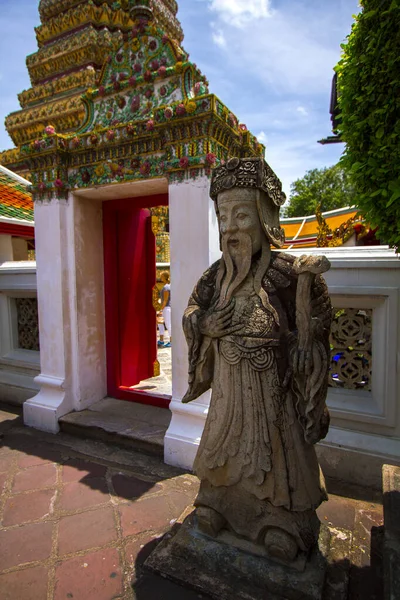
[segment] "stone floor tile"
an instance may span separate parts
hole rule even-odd
[[[183,491],[179,490],[171,491],[168,495],[168,501],[172,502],[175,509],[176,518],[190,505],[192,505],[197,495],[197,491],[194,489],[192,490]]]
[[[41,490],[32,492],[13,495],[7,499],[2,520],[3,527],[6,527],[40,519],[49,514],[52,500],[56,492],[53,488],[46,490]]]
[[[92,478],[104,477],[106,473],[106,467],[97,463],[89,462],[78,459],[71,459],[64,464],[63,467],[62,479],[64,483],[86,480]]]
[[[125,548],[126,562],[133,572],[134,567],[137,567],[142,565],[160,541],[162,535],[158,535],[150,532],[137,536],[133,539],[128,539]]]
[[[58,544],[58,549],[59,555],[63,555],[91,548],[100,547],[105,545],[117,539],[117,533],[112,506],[61,518],[59,523]]]
[[[122,527],[124,536],[134,535],[149,530],[157,532],[161,532],[170,527],[171,520],[180,516],[171,511],[165,496],[158,496],[122,505],[119,506]]]
[[[131,499],[138,498],[148,492],[152,493],[161,490],[161,485],[157,483],[149,482],[138,479],[134,477],[130,477],[120,474],[112,476],[112,482],[116,495],[125,499]]]
[[[68,599],[81,600],[111,600],[123,593],[122,574],[118,553],[116,549],[105,549],[77,557],[65,560],[62,564],[57,567],[55,578],[56,578],[54,600],[64,600]]]
[[[44,464],[42,465],[33,466],[27,469],[18,472],[15,477],[12,489],[13,493],[45,488],[55,486],[57,472],[54,464]]]
[[[104,478],[94,478],[84,482],[73,482],[65,484],[61,491],[59,500],[57,504],[58,508],[65,511],[73,511],[90,507],[110,501],[110,498],[106,482]]]
[[[35,567],[0,575],[0,600],[47,600],[48,573],[46,567]]]
[[[383,525],[383,512],[382,507],[379,507],[371,509],[366,505],[360,504],[355,511],[355,523],[353,544],[352,553],[352,562],[358,567],[370,567],[371,545],[371,531],[372,527],[378,527]]]
[[[49,522],[25,525],[17,528],[5,530],[0,530],[0,558],[1,556],[0,568],[4,570],[25,563],[47,559],[50,555],[52,546],[52,539],[53,523]]]
[[[8,473],[6,472],[4,473],[0,473],[0,495],[1,495],[8,477]]]
[[[11,455],[6,455],[0,456],[0,473],[2,473],[6,472],[11,468],[13,455],[9,454]]]
[[[332,522],[332,526],[353,531],[355,524],[355,507],[354,502],[344,498],[333,495],[329,495],[329,499],[327,502],[323,502],[317,510],[317,513],[322,523],[327,524]]]
[[[42,449],[38,450],[36,447],[35,451],[33,448],[31,452],[21,453],[18,459],[18,464],[19,468],[24,469],[30,467],[44,464],[60,462],[61,458],[61,453],[57,451],[50,449]]]

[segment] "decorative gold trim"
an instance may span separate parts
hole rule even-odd
[[[157,377],[160,376],[161,372],[160,364],[158,360],[155,360],[153,364],[153,377]]]

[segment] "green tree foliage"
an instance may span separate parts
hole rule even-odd
[[[284,216],[288,217],[305,216],[315,214],[317,206],[320,206],[322,212],[332,210],[343,207],[355,205],[355,200],[354,191],[346,172],[339,164],[334,166],[320,169],[314,169],[307,171],[305,175],[291,184],[290,203],[284,209]]]
[[[338,132],[347,145],[341,161],[343,167],[349,170],[357,195],[357,206],[373,227],[379,227],[378,236],[392,246],[400,248],[400,0],[361,0],[362,11],[356,18],[346,43],[342,45],[343,51],[342,58],[337,66],[341,123]]]

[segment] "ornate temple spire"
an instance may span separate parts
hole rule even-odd
[[[67,133],[78,129],[86,114],[80,96],[89,88],[96,87],[106,58],[120,47],[124,40],[125,34],[131,30],[136,18],[152,17],[156,25],[160,26],[170,37],[180,43],[183,39],[183,32],[176,16],[178,8],[176,0],[39,0],[39,10],[41,24],[35,29],[39,50],[26,58],[32,87],[18,95],[22,110],[10,114],[6,119],[6,128],[16,146],[36,139],[47,125],[51,125],[60,133]]]

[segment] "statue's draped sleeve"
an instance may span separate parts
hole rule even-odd
[[[311,292],[312,340],[313,367],[311,374],[302,381],[298,376],[294,388],[300,401],[297,405],[303,423],[305,439],[310,443],[316,443],[326,436],[329,425],[329,414],[326,404],[326,399],[329,380],[330,346],[329,340],[332,317],[332,307],[326,283],[322,275],[316,275]]]
[[[296,373],[291,370],[287,371],[285,380],[291,382],[290,386],[293,390],[296,412],[304,431],[304,437],[308,443],[315,443],[326,436],[329,424],[329,414],[326,404],[330,355],[329,337],[332,317],[332,308],[327,286],[324,279],[321,275],[317,275],[314,279],[311,290],[311,305],[312,349],[313,365],[312,372],[307,376]],[[297,281],[298,277],[293,268],[295,257],[287,253],[281,253],[273,252],[270,266],[263,280],[264,289],[270,294],[276,293],[285,309],[289,328],[289,334],[284,342],[287,347],[288,357],[292,356],[297,346],[296,301]]]
[[[189,386],[182,402],[187,403],[197,398],[211,387],[214,365],[214,350],[212,338],[201,334],[199,326],[199,320],[211,306],[215,292],[215,285],[217,273],[220,261],[217,261],[206,271],[196,285],[190,297],[188,305],[183,317],[183,328],[188,346],[189,372],[188,382]]]

